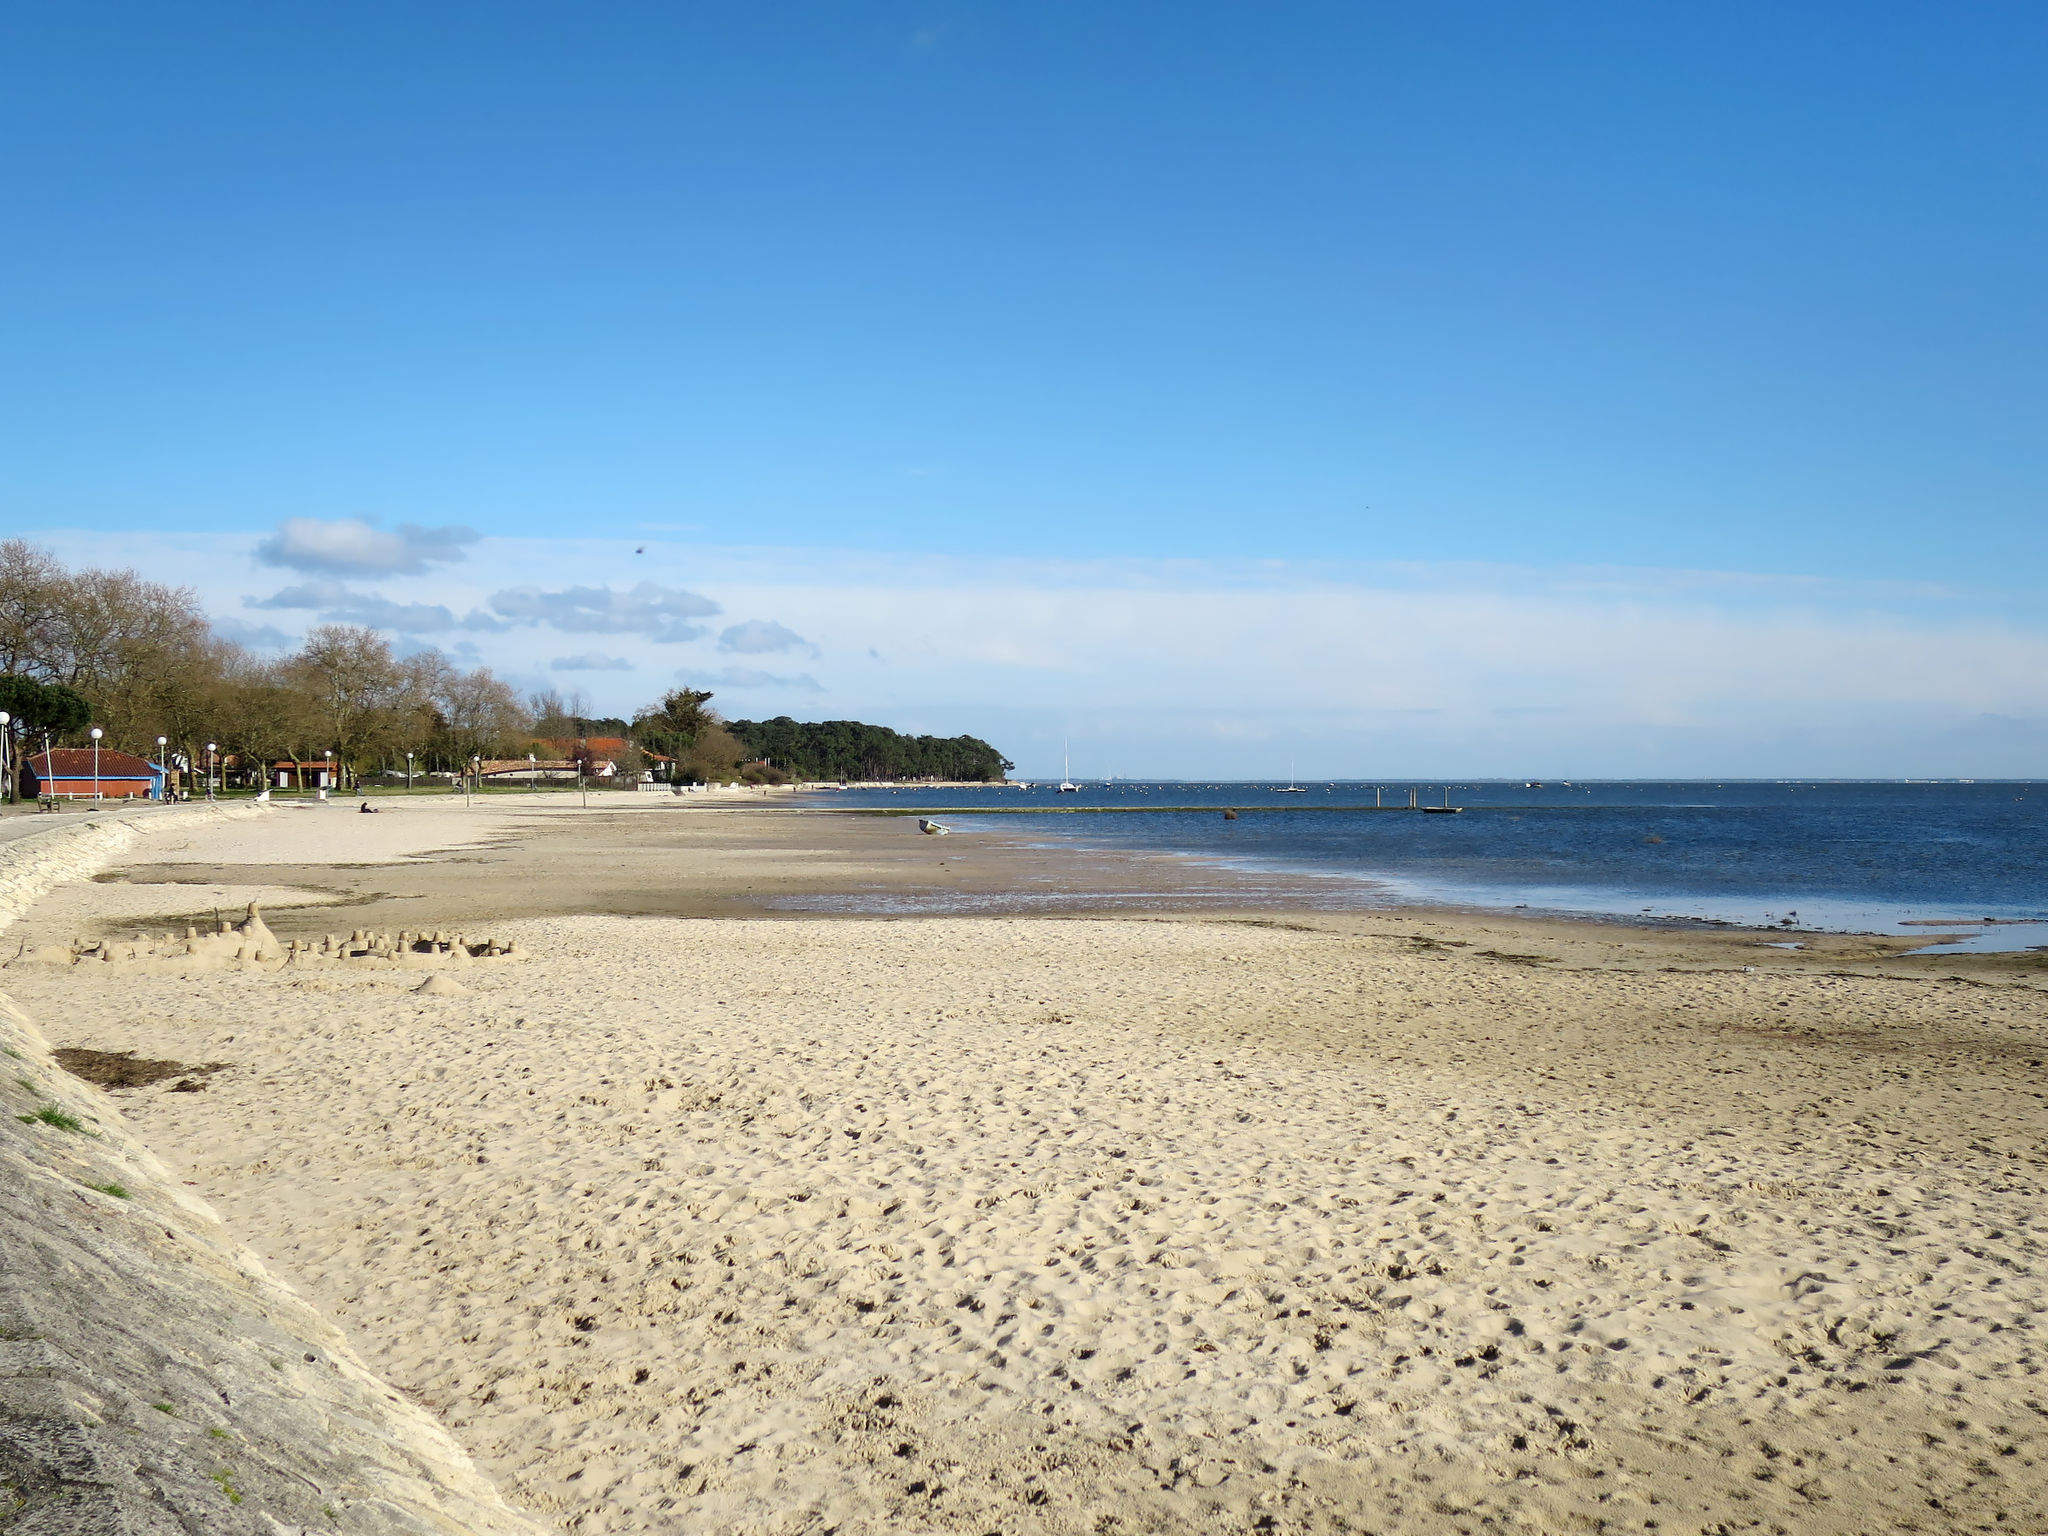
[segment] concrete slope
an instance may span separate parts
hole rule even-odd
[[[435,1421],[369,1372],[333,1326],[276,1279],[138,1141],[107,1096],[58,1069],[36,1024],[0,996],[0,1529],[8,1536],[275,1536],[312,1532],[373,1536],[540,1536],[546,1525],[509,1507]],[[74,824],[0,845],[0,925],[59,880],[88,875],[131,842],[178,823],[164,817]]]

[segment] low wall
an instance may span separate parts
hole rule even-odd
[[[8,999],[0,995],[0,1363],[0,1530],[11,1536],[311,1536],[542,1536],[544,1524],[509,1508],[440,1425],[369,1371],[334,1327],[275,1278],[146,1150],[106,1095],[56,1068],[40,1030]],[[89,876],[139,839],[207,817],[274,814],[247,807],[196,807],[73,823],[0,844],[0,928],[59,882]]]

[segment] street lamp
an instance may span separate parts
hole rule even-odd
[[[406,788],[409,794],[412,784],[414,753],[408,750],[405,755],[407,764],[406,775]]]
[[[209,742],[207,746],[209,764],[207,779],[207,798],[210,803],[215,797],[215,784],[217,765],[217,743]]]
[[[473,786],[476,792],[480,792],[481,763],[480,754],[473,754],[469,764],[469,771],[465,778],[465,806],[472,804],[471,795]]]
[[[103,733],[100,727],[92,727],[90,734],[93,744],[93,767],[94,797],[96,805],[100,803],[101,795],[99,760],[99,746]]]
[[[338,788],[334,781],[334,752],[330,749],[323,752],[325,764],[323,771],[322,788]]]
[[[537,759],[536,754],[529,752],[530,781],[530,792],[537,793]]]
[[[156,765],[161,776],[158,799],[168,800],[168,784],[167,737],[159,736],[156,741],[159,748],[159,760]]]
[[[16,796],[15,782],[9,768],[11,743],[11,715],[5,711],[0,711],[0,802],[13,803]]]

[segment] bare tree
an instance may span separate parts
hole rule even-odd
[[[286,663],[288,671],[308,693],[338,761],[352,772],[390,726],[389,716],[400,697],[403,679],[389,643],[375,631],[361,626],[328,624],[309,629],[301,650]]]
[[[68,577],[62,566],[48,552],[17,538],[0,542],[0,671],[46,682],[63,680],[48,661],[59,652],[61,590]]]
[[[527,702],[534,736],[543,739],[572,739],[584,735],[584,722],[589,716],[590,702],[582,690],[572,690],[565,697],[558,689],[552,688],[531,694]]]
[[[490,757],[504,756],[518,749],[519,742],[532,732],[532,723],[511,688],[483,667],[473,671],[453,673],[446,679],[437,698],[448,753],[457,769],[473,756]]]

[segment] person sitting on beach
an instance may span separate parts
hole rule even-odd
[[[380,813],[378,809],[369,805],[365,799],[359,806],[359,813],[364,814],[376,814]]]

